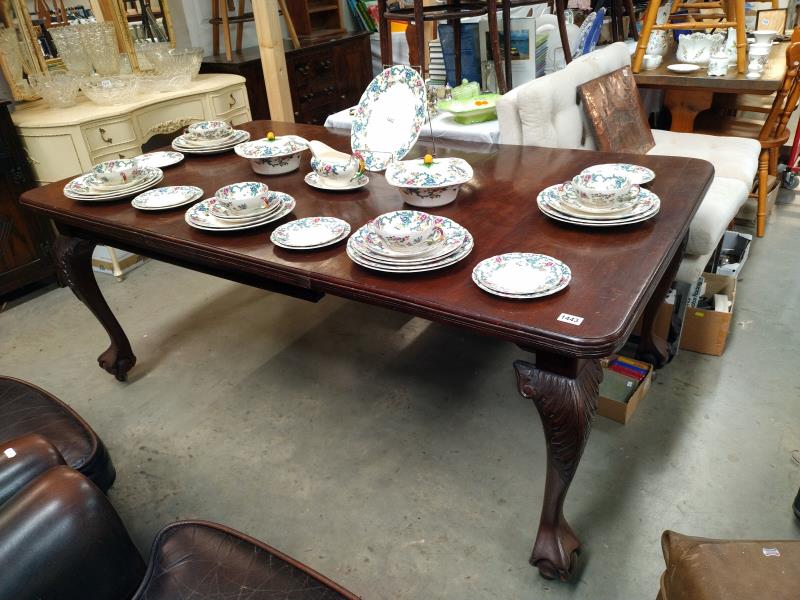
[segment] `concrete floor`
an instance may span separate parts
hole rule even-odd
[[[96,367],[95,359],[108,343],[97,322],[68,290],[56,289],[0,313],[0,371],[34,382],[66,400],[88,420],[108,444],[119,474],[110,496],[142,551],[146,551],[157,529],[173,519],[196,517],[223,522],[276,546],[369,599],[654,598],[662,569],[658,536],[666,529],[704,536],[796,538],[800,532],[789,507],[800,482],[800,467],[790,455],[800,444],[798,343],[800,304],[800,205],[778,206],[766,238],[755,243],[739,287],[728,351],[720,358],[684,352],[662,372],[628,427],[598,418],[565,508],[569,519],[586,544],[576,579],[569,585],[545,581],[526,563],[537,526],[545,469],[545,447],[537,413],[516,391],[510,362],[525,354],[511,345],[368,306],[327,298],[315,306],[151,261],[121,283],[101,275],[101,288],[129,334],[139,361],[127,384],[119,383]]]

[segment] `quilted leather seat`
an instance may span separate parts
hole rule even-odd
[[[584,83],[630,64],[629,49],[620,41],[577,58],[564,69],[528,83],[508,92],[496,103],[502,144],[510,144],[594,150],[595,146],[583,109],[577,99],[578,87]],[[714,165],[715,177],[691,225],[685,258],[676,278],[691,284],[697,280],[729,223],[746,202],[757,171],[760,144],[755,140],[653,130],[655,145],[647,154],[691,157],[706,160]]]
[[[716,540],[682,535],[671,531],[665,531],[662,537],[662,548],[666,564],[657,600],[749,600],[757,598],[768,598],[772,600],[793,600],[797,598],[800,587],[800,540],[783,541],[765,540]]]
[[[9,377],[0,376],[0,443],[32,433],[39,434],[55,446],[67,465],[79,471],[89,478],[103,491],[107,491],[115,481],[116,473],[107,449],[97,435],[77,413],[53,395],[29,383]]]
[[[199,521],[187,521],[170,524],[158,534],[153,544],[150,565],[146,567],[120,519],[105,495],[83,475],[59,462],[57,451],[41,436],[28,436],[0,446],[0,600],[128,600],[216,600],[226,598],[246,600],[356,600],[356,596],[303,564],[252,538],[220,525]]]

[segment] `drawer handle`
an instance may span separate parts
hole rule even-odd
[[[118,153],[119,158],[122,159],[126,159],[127,157],[122,153]]]
[[[106,131],[103,127],[99,128],[99,132],[101,140],[106,143],[109,144],[113,143],[113,139],[109,137],[110,138],[105,138]]]
[[[233,94],[234,93],[230,93],[230,97],[229,108],[233,108],[236,104],[236,99]]]

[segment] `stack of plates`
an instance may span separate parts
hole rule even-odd
[[[501,297],[520,299],[531,299],[551,295],[565,288],[571,280],[571,272],[568,266],[562,262],[547,255],[532,253],[508,253],[483,260],[473,269],[472,280],[483,290]]]
[[[348,241],[347,254],[357,264],[377,271],[399,273],[406,273],[432,271],[452,265],[469,255],[474,245],[472,236],[466,229],[450,219],[435,216],[436,237],[433,243],[415,251],[401,253],[388,249],[375,231],[371,221],[355,232]]]
[[[332,217],[308,217],[289,222],[276,228],[271,234],[270,239],[274,244],[283,248],[297,250],[310,250],[325,247],[336,243],[346,238],[351,229],[348,223],[340,219]]]
[[[586,205],[574,189],[572,182],[554,185],[543,190],[537,197],[537,203],[540,210],[549,217],[559,221],[583,226],[598,227],[611,227],[637,223],[650,219],[660,211],[660,199],[656,194],[639,186],[652,180],[655,176],[651,170],[640,166],[620,163],[613,165],[634,184],[629,197],[620,206],[612,208],[599,208]]]
[[[556,220],[577,225],[596,227],[610,227],[638,223],[649,219],[658,213],[660,208],[660,199],[653,192],[640,188],[630,203],[626,204],[624,208],[601,212],[580,204],[580,200],[569,182],[548,187],[538,195],[537,202],[540,210],[548,216]]]
[[[177,151],[184,153],[197,154],[213,154],[227,151],[234,148],[237,144],[245,142],[250,139],[250,135],[247,131],[241,130],[232,130],[231,134],[223,138],[206,141],[191,140],[185,135],[179,136],[172,141],[172,148]]]
[[[281,192],[269,191],[268,207],[254,215],[245,217],[224,217],[216,204],[216,198],[209,198],[198,203],[186,211],[185,220],[190,226],[198,229],[210,231],[235,231],[255,228],[279,220],[291,212],[295,206],[295,200],[290,196]]]
[[[163,179],[163,173],[161,169],[153,167],[143,167],[139,177],[133,179],[129,182],[121,185],[109,186],[102,183],[91,173],[77,177],[66,184],[63,191],[65,196],[72,199],[88,202],[99,202],[115,200],[132,196],[152,187]]]

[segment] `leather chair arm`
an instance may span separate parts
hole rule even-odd
[[[123,600],[131,597],[141,581],[144,571],[144,564],[119,517],[104,494],[87,478],[67,466],[57,466],[46,471],[29,483],[0,508],[0,600],[16,600],[32,598],[68,600]]]
[[[0,444],[0,505],[6,502],[27,484],[44,472],[56,466],[66,464],[58,450],[43,437],[37,434],[29,434]]]

